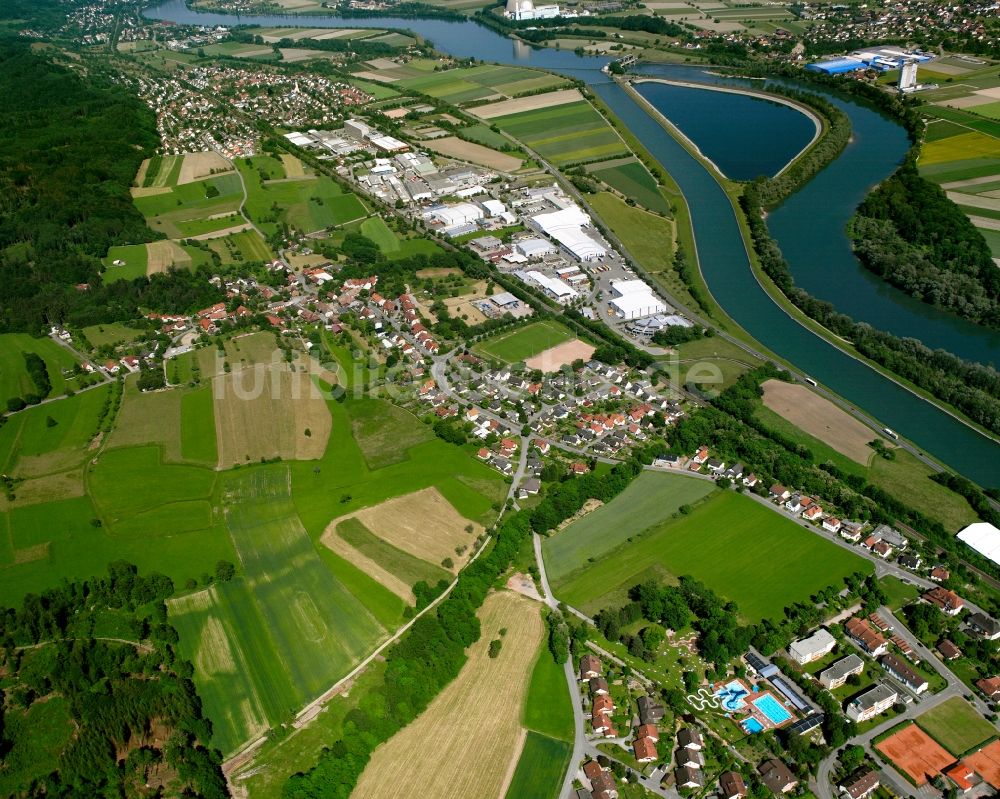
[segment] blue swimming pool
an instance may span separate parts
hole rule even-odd
[[[756,719],[751,717],[743,721],[741,725],[746,733],[751,734],[756,734],[762,732],[764,728],[762,724]]]
[[[729,683],[717,691],[716,695],[725,709],[731,711],[742,709],[745,705],[744,697],[749,693],[740,681],[733,680]]]
[[[767,694],[753,700],[753,704],[774,726],[778,726],[791,718],[791,713],[781,705],[773,695]]]

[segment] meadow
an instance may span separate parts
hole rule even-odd
[[[249,159],[238,159],[237,167],[245,179],[247,192],[246,213],[268,235],[275,231],[279,220],[303,232],[312,232],[365,216],[368,212],[357,196],[344,190],[338,183],[326,176],[287,180],[281,161],[268,157],[256,157]],[[261,172],[268,176],[262,180]]]
[[[146,275],[148,258],[148,253],[146,244],[111,246],[106,257],[101,260],[106,270],[102,273],[102,281],[106,283],[115,280],[125,279],[130,280]],[[123,261],[123,265],[115,265],[114,261]]]
[[[564,774],[569,766],[572,753],[572,745],[567,742],[554,739],[529,729],[513,776],[504,799],[519,799],[530,796],[539,799],[558,799],[562,786]],[[561,690],[566,692],[564,685]]]
[[[626,145],[600,114],[585,100],[547,108],[541,108],[500,117],[490,120],[503,130],[558,166],[562,166],[628,154]]]
[[[627,198],[631,198],[649,210],[666,215],[671,214],[669,205],[662,194],[656,181],[643,164],[633,159],[623,163],[619,163],[609,166],[598,164],[591,166],[587,171],[592,175],[620,193]]]
[[[37,393],[37,388],[27,371],[23,354],[30,352],[38,355],[44,360],[51,387],[51,391],[48,396],[58,396],[66,392],[67,382],[62,370],[72,370],[77,363],[76,357],[68,350],[49,338],[36,338],[24,333],[7,333],[0,335],[0,401],[5,409],[8,398]]]
[[[551,580],[558,581],[593,560],[597,560],[632,537],[668,519],[675,514],[682,505],[693,505],[716,491],[713,482],[669,473],[646,471],[641,474],[619,496],[544,540],[543,553],[547,572]]]
[[[720,492],[677,520],[669,520],[606,555],[599,563],[589,564],[553,584],[553,590],[560,599],[589,613],[606,606],[608,594],[619,593],[648,578],[668,580],[689,574],[739,606],[742,619],[754,623],[764,618],[781,618],[786,606],[805,599],[822,588],[840,583],[843,577],[856,571],[871,572],[871,564],[844,549],[825,540],[748,497],[730,491]]]
[[[523,361],[552,347],[570,340],[575,337],[574,333],[555,320],[546,320],[532,323],[514,330],[497,335],[477,344],[474,349],[483,355],[511,363]]]
[[[975,747],[1000,734],[997,728],[986,720],[961,697],[954,697],[917,717],[917,725],[926,732],[953,755],[959,757]]]
[[[419,254],[432,255],[441,251],[439,245],[425,238],[400,238],[398,234],[392,231],[381,216],[372,216],[362,221],[358,228],[359,232],[376,243],[380,251],[391,260],[406,258]]]
[[[665,281],[673,274],[671,255],[674,251],[675,228],[673,222],[638,207],[629,206],[626,202],[610,192],[601,192],[586,196],[587,201],[600,218],[621,241],[629,253],[641,267]]]

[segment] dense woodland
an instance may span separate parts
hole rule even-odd
[[[860,260],[870,270],[912,296],[993,328],[1000,328],[1000,275],[984,238],[958,206],[950,200],[939,186],[921,177],[911,156],[895,174],[870,193],[860,207],[851,227],[851,237]]]
[[[162,311],[187,311],[215,302],[219,291],[208,284],[204,276],[182,271],[103,286],[100,279],[100,260],[113,245],[149,241],[156,238],[132,203],[129,190],[142,159],[158,144],[153,114],[135,98],[109,81],[97,62],[86,61],[84,67],[56,64],[52,50],[44,55],[33,52],[27,42],[0,38],[0,332],[18,331],[40,333],[53,323],[70,322],[78,326],[135,318],[140,306]]]
[[[201,705],[191,678],[192,666],[176,656],[177,631],[167,623],[165,600],[174,590],[170,579],[159,574],[140,575],[132,564],[110,563],[107,576],[62,585],[37,595],[26,595],[21,608],[0,611],[0,655],[4,677],[0,697],[0,771],[14,795],[72,797],[156,795],[158,788],[171,795],[195,795],[212,799],[228,796],[219,752],[201,745],[211,737],[211,724],[202,715]],[[65,716],[62,731],[48,729],[43,747],[36,740],[35,718],[58,707]],[[23,777],[19,785],[11,785],[12,775]]]
[[[755,183],[746,187],[740,201],[750,229],[752,241],[762,269],[791,301],[807,315],[838,335],[850,340],[859,353],[927,391],[939,399],[956,407],[974,421],[993,432],[1000,433],[1000,374],[994,368],[965,361],[943,350],[932,350],[915,339],[903,339],[854,320],[836,311],[831,304],[817,299],[795,285],[790,269],[779,248],[767,229]]]

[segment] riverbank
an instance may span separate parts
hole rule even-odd
[[[928,392],[862,355],[848,341],[809,317],[794,304],[763,271],[752,243],[749,228],[737,200],[741,191],[740,187],[727,179],[713,162],[702,154],[700,150],[688,137],[626,81],[619,82],[628,95],[709,172],[728,198],[742,236],[744,248],[754,276],[759,286],[783,313],[802,327],[856,361],[870,368],[919,399],[923,400],[993,443],[1000,444],[1000,440],[957,409],[941,401]],[[940,462],[927,456],[911,444],[912,451],[928,463],[942,469],[947,468]],[[783,359],[778,359],[783,365],[788,363]]]

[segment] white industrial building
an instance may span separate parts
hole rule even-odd
[[[625,319],[637,319],[643,317],[666,313],[668,309],[666,305],[643,280],[634,279],[630,280],[612,281],[611,287],[619,295],[610,300],[612,307]]]
[[[514,244],[514,251],[526,258],[540,258],[548,254],[556,252],[556,248],[552,243],[547,240],[539,238],[533,238],[520,241]]]
[[[532,219],[545,233],[556,240],[580,261],[593,261],[606,255],[606,249],[583,229],[591,225],[590,217],[576,205],[571,204],[561,210],[535,215]]]
[[[982,555],[995,563],[1000,564],[1000,530],[988,522],[977,522],[968,526],[958,533],[958,538]]]
[[[511,19],[518,20],[528,20],[552,18],[556,17],[560,15],[560,8],[558,4],[541,5],[536,7],[532,0],[508,0],[505,9],[505,16]]]
[[[577,292],[562,280],[548,276],[538,271],[533,270],[526,273],[527,278],[541,287],[553,296],[559,303],[567,303],[573,300],[577,296]]]
[[[484,217],[484,212],[481,207],[473,203],[458,203],[456,204],[437,207],[430,210],[427,215],[439,222],[446,228],[475,223]]]

